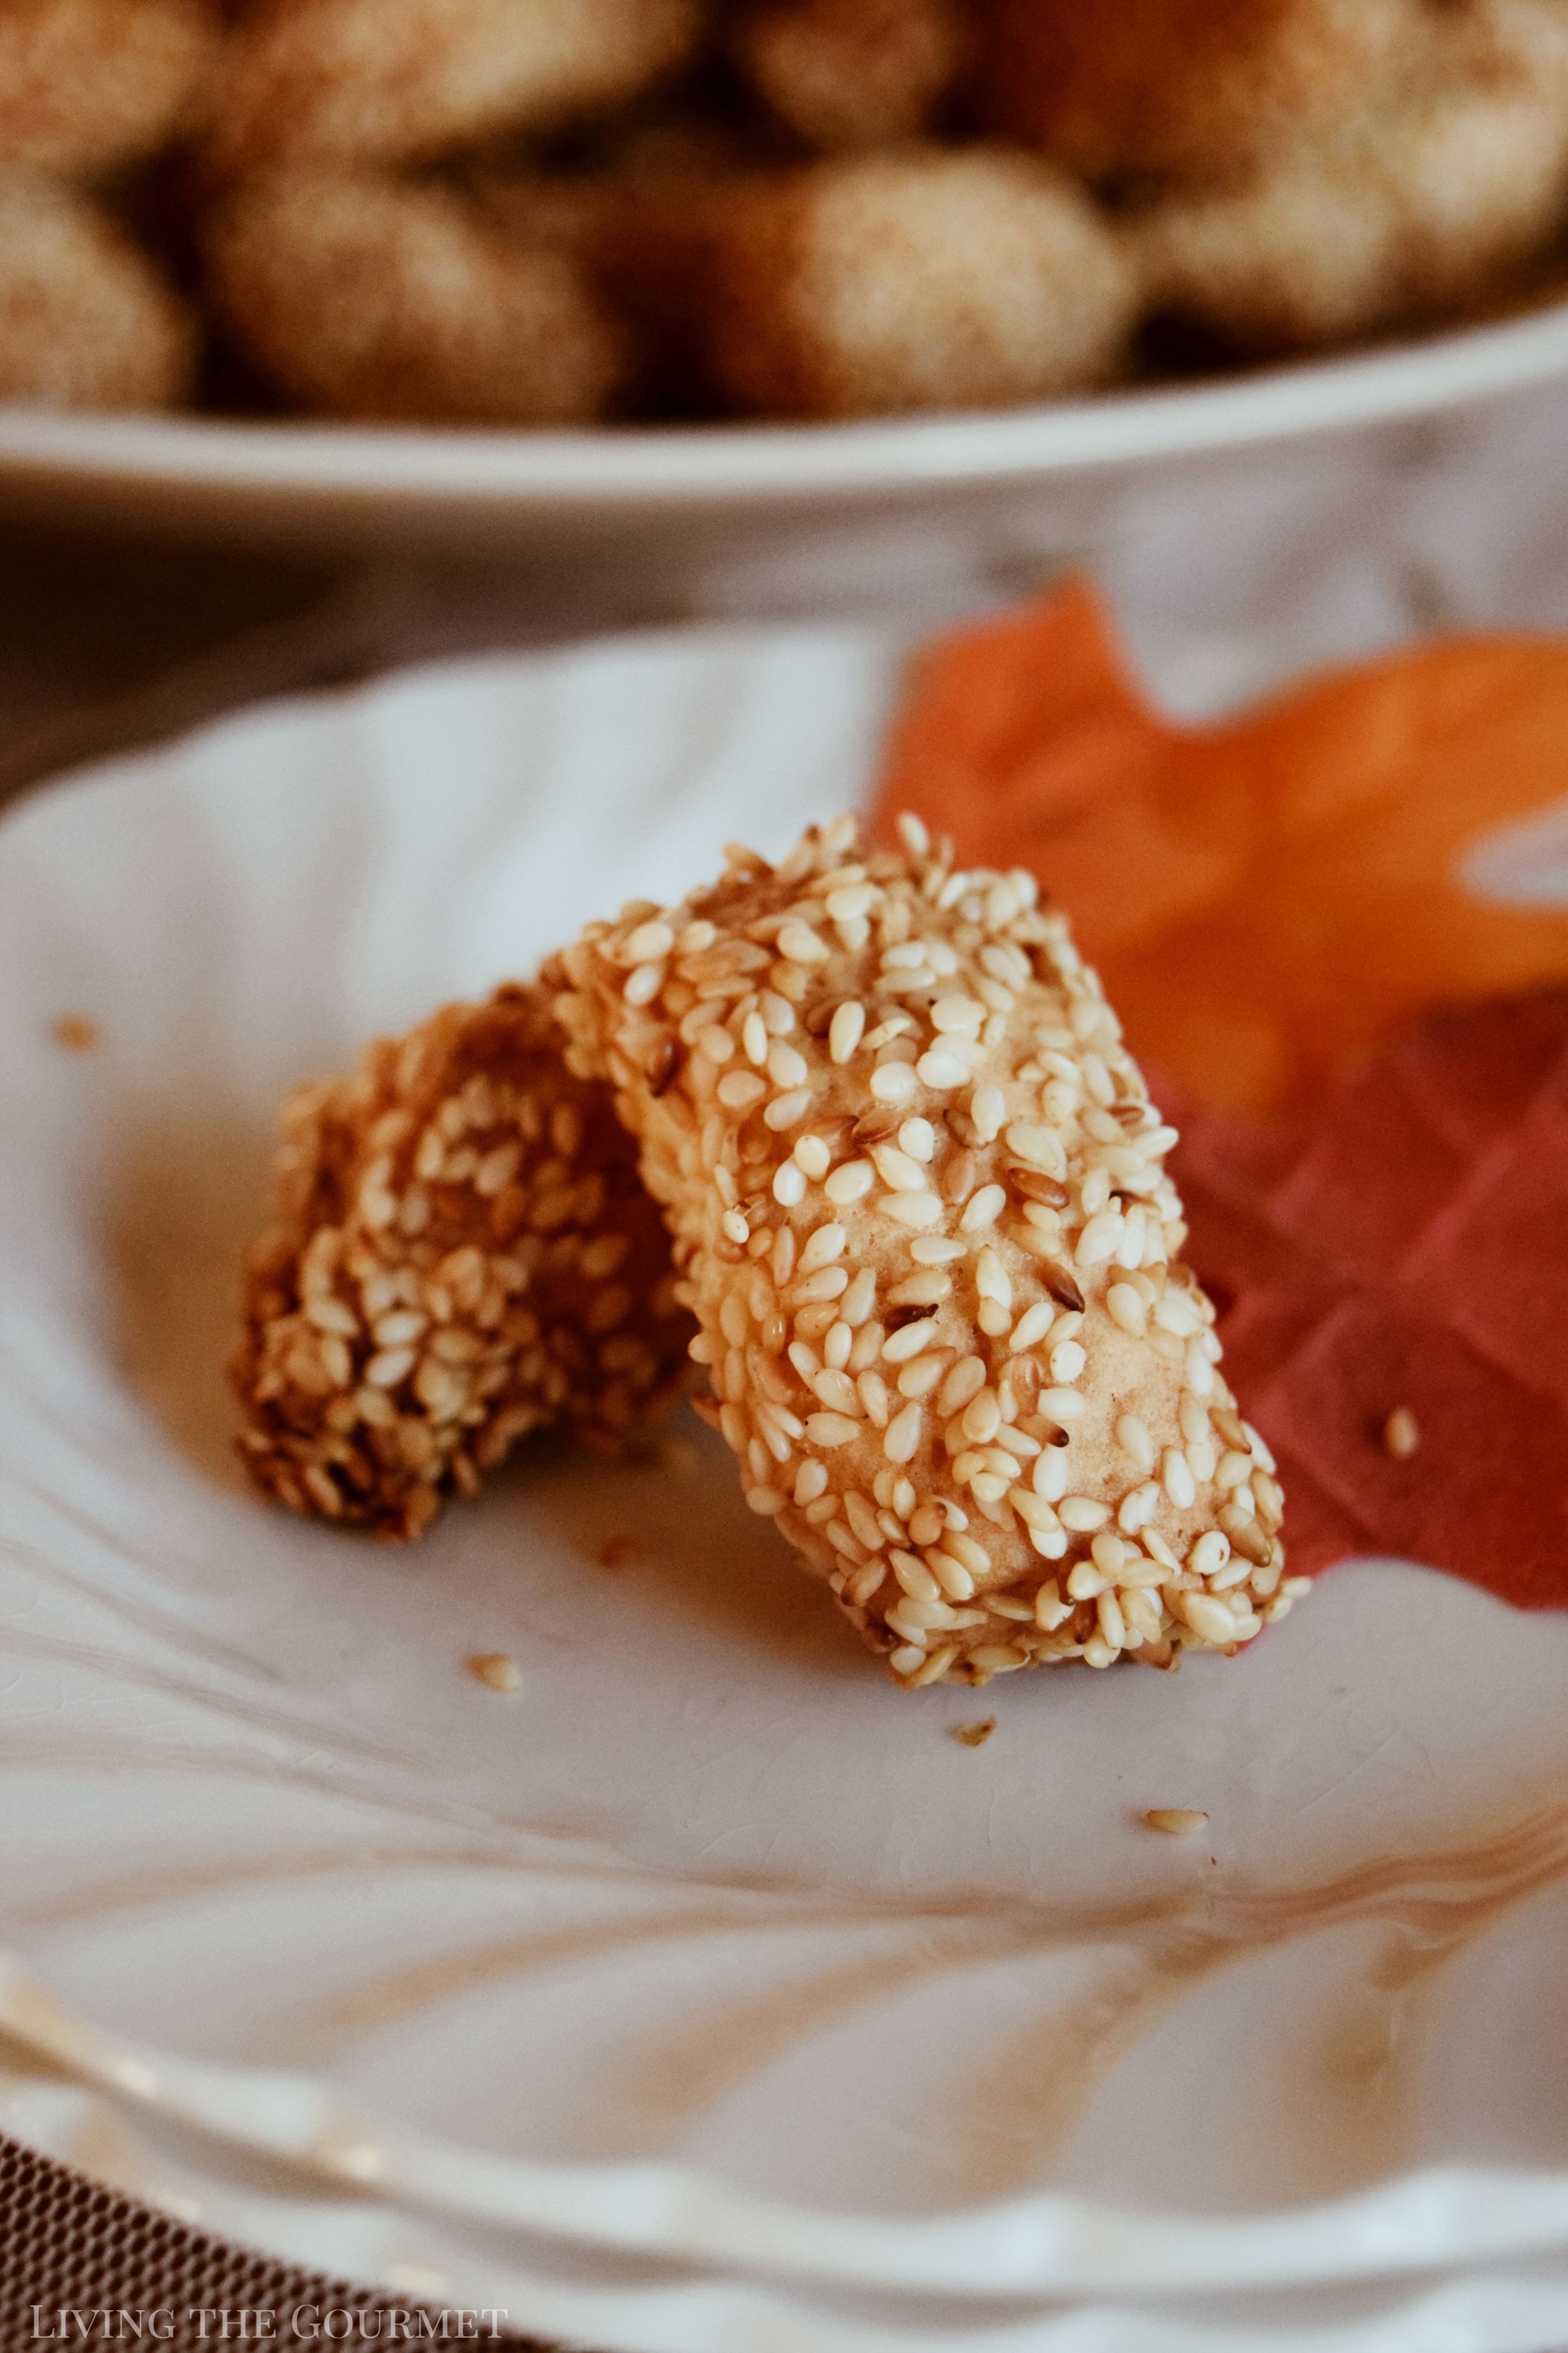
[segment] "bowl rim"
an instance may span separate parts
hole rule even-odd
[[[258,501],[305,504],[325,497],[416,508],[459,503],[582,513],[792,505],[816,501],[873,502],[902,494],[1006,489],[1126,471],[1154,463],[1426,417],[1568,374],[1568,298],[1502,322],[1227,376],[1017,408],[825,424],[723,425],[558,430],[459,429],[289,420],[237,420],[196,415],[101,415],[0,406],[0,489],[20,482],[243,496]]]

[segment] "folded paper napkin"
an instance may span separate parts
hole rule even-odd
[[[1568,907],[1488,903],[1465,884],[1466,855],[1484,835],[1568,797],[1568,643],[1530,637],[1450,638],[1319,681],[1222,727],[1184,730],[1153,714],[1128,681],[1099,598],[1077,584],[1010,617],[945,638],[924,658],[889,744],[879,819],[910,807],[978,863],[1030,866],[1071,914],[1165,1111],[1184,1132],[1173,1165],[1188,1207],[1194,1263],[1218,1303],[1233,1383],[1282,1461],[1292,1567],[1310,1572],[1354,1553],[1400,1554],[1471,1578],[1522,1608],[1568,1605]]]

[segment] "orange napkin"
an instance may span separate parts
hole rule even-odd
[[[942,639],[924,658],[891,736],[878,804],[884,823],[910,807],[976,864],[1030,866],[1073,917],[1080,946],[1100,970],[1136,1053],[1161,1067],[1194,1098],[1236,1111],[1279,1112],[1319,1100],[1336,1070],[1382,1042],[1437,1000],[1511,991],[1568,973],[1568,912],[1489,906],[1467,894],[1456,873],[1465,848],[1480,833],[1568,795],[1568,643],[1530,637],[1449,638],[1320,680],[1216,728],[1184,729],[1153,713],[1127,677],[1100,598],[1077,583],[1013,615]]]
[[[1524,1607],[1568,1606],[1568,912],[1487,905],[1468,893],[1458,873],[1467,848],[1488,830],[1568,797],[1568,644],[1531,637],[1449,639],[1322,679],[1216,728],[1182,729],[1152,712],[1127,679],[1099,598],[1078,584],[1014,615],[944,639],[924,657],[889,743],[878,817],[911,807],[976,864],[1030,866],[1069,913],[1166,1111],[1184,1131],[1173,1165],[1189,1209],[1193,1261],[1221,1308],[1229,1377],[1282,1461],[1291,1567],[1312,1572],[1351,1553],[1392,1553],[1450,1569]],[[1405,1460],[1390,1453],[1383,1431],[1397,1407],[1414,1414],[1420,1443]]]

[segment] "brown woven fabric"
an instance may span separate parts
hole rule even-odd
[[[0,2353],[34,2353],[41,2343],[160,2345],[186,2348],[266,2344],[291,2347],[379,2344],[496,2343],[545,2348],[506,2327],[505,2319],[466,2308],[427,2309],[229,2244],[137,2204],[8,2138],[0,2137]]]

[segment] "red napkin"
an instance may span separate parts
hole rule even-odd
[[[1291,1570],[1310,1574],[1350,1554],[1392,1554],[1446,1568],[1521,1607],[1568,1607],[1568,987],[1436,1014],[1337,1092],[1321,1113],[1290,1132],[1184,1104],[1154,1077],[1155,1093],[1184,1134],[1172,1161],[1191,1223],[1190,1256],[1221,1313],[1227,1377],[1280,1460]],[[1383,1435],[1390,1414],[1402,1406],[1414,1415],[1420,1442],[1407,1459],[1394,1458]]]

